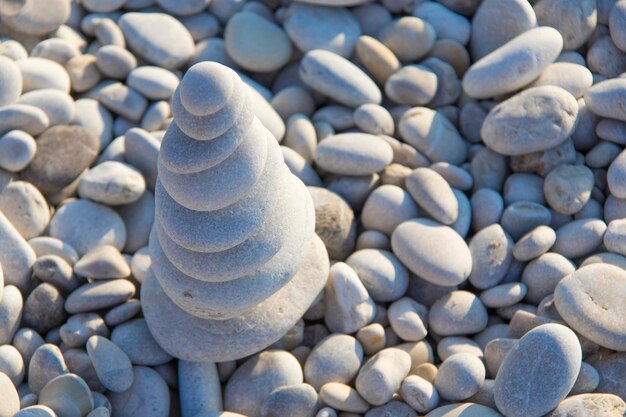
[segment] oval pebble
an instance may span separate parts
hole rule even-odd
[[[144,319],[135,319],[116,326],[112,331],[110,339],[116,345],[126,354],[134,365],[154,366],[163,364],[170,361],[173,358],[159,346],[151,334]]]
[[[478,289],[485,289],[493,287],[503,280],[510,266],[512,259],[512,253],[514,242],[508,233],[499,224],[493,224],[482,229],[473,236],[469,244],[469,249],[472,256],[472,270],[468,280]]]
[[[429,321],[431,329],[439,335],[444,336],[464,335],[478,333],[486,328],[488,318],[487,311],[480,299],[470,292],[466,291],[452,291],[437,300],[432,306],[429,312]]]
[[[395,301],[404,295],[409,285],[409,272],[395,255],[387,250],[377,249],[362,249],[354,252],[346,259],[346,263],[354,269],[368,292],[375,301],[384,302]]]
[[[418,341],[424,339],[428,333],[427,329],[428,323],[428,309],[424,306],[418,303],[409,297],[403,297],[390,304],[387,311],[387,315],[389,323],[395,334],[405,341]]]
[[[377,35],[381,42],[391,50],[400,60],[409,62],[418,60],[424,56],[431,50],[435,43],[437,36],[434,27],[424,20],[414,16],[405,16],[391,22],[384,26]]]
[[[362,133],[345,133],[326,138],[318,144],[315,156],[315,163],[329,172],[346,175],[366,175],[381,171],[387,165],[392,162],[393,152],[390,146],[383,140],[373,135]]]
[[[581,364],[581,349],[576,335],[566,327],[558,324],[547,324],[535,328],[524,335],[519,342],[506,356],[499,370],[495,380],[494,393],[495,401],[499,409],[508,417],[517,417],[542,416],[555,408],[567,395],[575,383]],[[512,391],[519,395],[511,395]]]
[[[408,353],[396,348],[388,348],[379,352],[367,361],[360,370],[356,379],[355,386],[359,394],[368,402],[373,405],[381,405],[386,403],[392,398],[394,393],[400,388],[402,382],[409,372],[411,365],[411,359]]]
[[[357,107],[363,104],[370,103],[379,104],[382,99],[381,92],[373,81],[362,71],[348,60],[332,52],[319,49],[315,49],[306,53],[300,64],[300,78],[308,85],[315,90],[333,99],[342,104],[353,107]]]
[[[451,225],[458,219],[459,213],[459,206],[458,201],[451,188],[442,176],[435,171],[429,168],[422,167],[414,170],[405,180],[406,188],[413,198],[419,205],[423,209],[435,220],[447,225]]]
[[[399,224],[418,215],[418,208],[416,204],[409,193],[400,187],[395,185],[382,185],[378,187],[369,195],[361,212],[361,221],[365,228],[382,232],[390,236]]]
[[[337,410],[355,413],[364,413],[370,408],[369,404],[363,399],[355,389],[348,385],[340,383],[331,382],[326,384],[320,389],[319,396],[321,401],[325,404]],[[329,414],[334,417],[338,414]],[[321,409],[320,413],[324,411]]]
[[[113,307],[131,298],[135,293],[135,288],[131,281],[123,279],[99,281],[82,285],[72,292],[68,297],[65,303],[65,308],[70,314],[95,311],[104,308]]]
[[[438,88],[438,79],[437,74],[427,67],[423,65],[407,65],[398,70],[388,78],[385,84],[385,93],[390,99],[399,104],[405,104],[414,106],[425,105],[434,99]]]
[[[402,223],[394,231],[391,238],[393,252],[413,273],[434,284],[445,286],[452,286],[460,284],[468,278],[472,269],[472,260],[470,251],[464,240],[451,228],[429,219],[416,218]]]
[[[488,98],[512,92],[528,84],[538,77],[544,69],[554,62],[562,49],[563,41],[561,34],[555,29],[547,26],[529,29],[488,54],[470,66],[463,78],[463,88],[467,94],[474,98]]]
[[[566,417],[579,415],[582,416],[590,416],[599,415],[607,417],[622,417],[626,410],[626,403],[619,397],[613,394],[593,393],[587,393],[568,397],[560,402],[556,409],[545,417]]]
[[[128,357],[122,350],[109,340],[101,336],[94,335],[87,340],[86,348],[94,366],[97,375],[102,384],[110,391],[119,392],[123,392],[130,388],[134,380],[133,367]]]
[[[600,82],[591,87],[585,95],[585,102],[591,111],[598,116],[625,121],[626,121],[626,110],[623,97],[626,93],[626,78],[617,78]]]
[[[146,184],[142,174],[136,169],[128,165],[115,161],[107,161],[93,167],[85,174],[81,177],[78,187],[78,193],[81,198],[90,199],[97,202],[109,205],[120,205],[132,203],[139,199],[145,190]]]
[[[481,360],[477,357],[468,353],[457,353],[444,360],[439,367],[434,384],[440,397],[448,401],[457,401],[466,399],[477,393],[484,382],[485,378],[485,368]]]
[[[24,169],[32,161],[35,156],[37,145],[33,137],[29,134],[20,130],[13,130],[0,137],[0,168],[12,172],[18,172]]]
[[[576,100],[571,94],[559,87],[551,86],[542,86],[528,89],[499,104],[490,111],[485,120],[481,129],[481,135],[484,141],[490,148],[503,155],[520,155],[549,149],[558,145],[567,139],[575,128],[578,111],[578,105]]]
[[[19,68],[14,61],[4,56],[0,56],[0,106],[16,103],[22,92],[22,76]]]
[[[551,208],[562,214],[574,214],[582,209],[589,200],[594,184],[595,180],[593,172],[585,166],[564,164],[556,167],[546,176],[544,184],[544,192],[546,200]]]

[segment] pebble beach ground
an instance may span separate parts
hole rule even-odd
[[[0,417],[625,417],[626,403],[626,0],[0,0]]]

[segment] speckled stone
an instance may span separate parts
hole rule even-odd
[[[353,252],[355,246],[356,232],[356,222],[353,211],[344,199],[337,194],[327,189],[319,187],[307,187],[314,202],[316,220],[315,227],[315,232],[323,242],[328,252],[329,258],[337,260],[343,260]]]
[[[510,235],[499,224],[493,224],[482,229],[473,236],[469,244],[469,249],[472,256],[472,271],[469,277],[469,281],[477,288],[482,289],[490,288],[500,283],[508,271],[513,258],[512,254],[514,243]]]
[[[599,393],[587,393],[578,395],[571,396],[561,401],[554,411],[546,415],[546,417],[568,417],[572,416],[591,417],[598,415],[609,417],[622,417],[626,410],[626,403],[616,395]]]
[[[508,353],[501,366],[495,381],[494,391],[495,401],[499,409],[503,411],[506,416],[514,417],[519,416],[541,416],[554,409],[567,395],[575,383],[581,364],[581,349],[576,335],[566,327],[558,324],[546,324],[533,329],[521,338],[519,344]],[[510,392],[517,392],[524,395],[512,396]]]

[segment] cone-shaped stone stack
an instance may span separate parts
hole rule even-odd
[[[307,309],[324,286],[329,268],[326,249],[315,233],[315,214],[309,191],[287,168],[276,140],[254,115],[248,100],[246,87],[233,70],[217,63],[205,62],[192,66],[182,80],[172,99],[174,121],[168,129],[161,146],[156,187],[156,220],[150,239],[152,270],[143,283],[141,296],[144,315],[151,331],[158,343],[173,356],[192,361],[225,361],[244,357],[264,348],[282,337]]]

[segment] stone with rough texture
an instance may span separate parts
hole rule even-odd
[[[506,356],[498,372],[495,382],[494,391],[495,401],[499,409],[508,417],[540,417],[552,410],[565,398],[575,383],[581,364],[581,347],[575,334],[566,327],[558,324],[547,324],[535,328],[524,335],[519,342]]]
[[[252,357],[236,370],[227,383],[224,389],[224,407],[229,410],[244,414],[250,417],[261,417],[262,406],[265,399],[274,389],[289,385],[299,384],[303,382],[302,370],[299,363],[289,352],[270,350],[258,354]]]
[[[343,260],[353,252],[355,246],[356,232],[356,223],[354,213],[346,201],[337,194],[331,191],[321,187],[307,187],[314,202],[316,220],[315,229],[316,233],[324,243],[330,259],[339,260]]]
[[[592,264],[579,269],[575,272],[561,280],[555,289],[554,296],[555,305],[562,318],[574,329],[582,335],[601,346],[618,351],[626,351],[626,324],[619,318],[626,314],[624,303],[620,301],[625,296],[621,293],[626,289],[626,273],[620,268],[612,265],[602,264]]]
[[[34,158],[28,166],[21,174],[23,179],[32,183],[45,195],[53,194],[73,182],[96,158],[100,149],[100,140],[96,135],[87,129],[79,126],[56,126],[47,130],[37,138],[37,151]]]
[[[112,409],[112,414],[121,417],[165,417],[169,416],[170,406],[170,392],[164,379],[155,371],[151,368],[140,366],[133,367],[134,377],[133,383],[129,389],[123,392],[118,393],[114,392],[108,392],[107,397],[110,402]]]
[[[474,63],[463,76],[463,88],[468,95],[475,98],[488,98],[512,92],[528,84],[540,75],[543,70],[553,63],[561,51],[563,44],[562,36],[556,29],[549,27],[540,27],[527,30]]]
[[[545,417],[593,417],[597,416],[610,417],[622,417],[626,411],[626,404],[623,400],[616,396],[611,394],[595,393],[588,393],[568,397],[564,400],[550,413]]]
[[[499,104],[490,111],[485,120],[481,129],[481,135],[484,141],[490,148],[503,155],[521,155],[545,150],[555,147],[567,139],[575,128],[578,112],[578,105],[576,100],[571,94],[559,87],[551,86],[542,86],[528,89]]]
[[[485,289],[493,287],[502,281],[509,269],[513,258],[512,254],[514,243],[509,234],[498,224],[493,224],[482,229],[473,236],[469,244],[469,249],[472,256],[472,271],[469,277],[469,281],[478,289]]]

